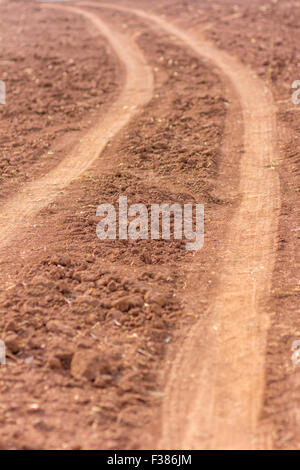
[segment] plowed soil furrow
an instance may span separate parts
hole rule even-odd
[[[176,449],[196,448],[238,449],[271,448],[271,433],[258,426],[264,391],[265,357],[265,347],[268,324],[268,319],[263,312],[263,304],[269,297],[275,255],[278,215],[280,205],[278,177],[273,166],[276,161],[276,130],[275,111],[271,94],[263,83],[248,69],[224,52],[220,51],[204,40],[182,31],[158,16],[138,10],[105,4],[101,6],[133,13],[158,25],[170,34],[179,38],[201,56],[211,60],[231,81],[239,96],[243,110],[244,130],[244,152],[240,167],[240,189],[241,202],[233,218],[229,232],[224,243],[224,257],[218,296],[212,301],[210,314],[207,320],[205,342],[203,318],[196,324],[185,339],[170,372],[164,403],[163,436],[159,446]],[[87,2],[85,5],[98,6]]]
[[[78,8],[72,8],[71,12],[76,12],[91,21],[109,41],[126,70],[126,80],[120,96],[112,105],[109,111],[86,135],[60,163],[45,176],[25,185],[16,196],[9,199],[0,209],[0,247],[3,248],[27,226],[32,223],[32,217],[41,209],[51,203],[62,189],[69,185],[71,181],[88,169],[99,156],[106,145],[129,120],[150,100],[153,90],[153,79],[152,72],[141,53],[133,42],[116,31],[112,31],[98,16]],[[66,7],[59,7],[66,11],[71,11]],[[48,8],[56,8],[56,6],[49,5]]]

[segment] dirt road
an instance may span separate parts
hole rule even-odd
[[[138,10],[102,4],[104,7],[115,8],[131,12],[149,21],[154,22],[170,34],[179,38],[201,56],[213,61],[231,81],[238,94],[243,109],[244,138],[244,153],[240,167],[240,187],[241,202],[232,221],[230,230],[226,239],[222,273],[220,277],[218,297],[213,300],[203,343],[203,320],[196,324],[182,344],[171,370],[164,403],[163,436],[159,446],[166,448],[197,449],[201,447],[212,449],[271,448],[270,433],[261,433],[258,425],[264,390],[265,348],[268,325],[268,316],[264,315],[262,302],[268,300],[274,264],[280,199],[278,174],[274,171],[276,162],[276,130],[275,111],[271,93],[255,74],[225,53],[221,52],[204,40],[182,31],[158,16]],[[231,155],[227,156],[229,165]],[[88,1],[87,5],[96,6]]]
[[[61,228],[61,250],[74,246],[81,255],[87,237],[92,255],[77,272],[71,261],[57,261],[54,236],[41,229],[37,235],[44,245],[50,244],[48,257],[19,278],[15,275],[11,293],[4,291],[0,306],[13,305],[13,311],[19,314],[28,304],[26,289],[33,272],[38,285],[47,283],[41,274],[60,284],[48,288],[63,293],[55,307],[56,321],[69,321],[75,331],[98,342],[92,346],[96,352],[103,343],[111,354],[111,368],[105,375],[80,382],[73,372],[72,362],[81,346],[66,355],[55,356],[49,368],[57,368],[66,382],[72,377],[72,387],[80,389],[83,408],[96,386],[101,390],[93,402],[97,415],[90,432],[90,410],[85,408],[84,433],[88,447],[95,448],[98,442],[97,430],[102,417],[106,424],[108,448],[126,442],[126,431],[133,436],[128,446],[152,447],[166,449],[271,449],[275,447],[275,432],[273,422],[264,412],[267,393],[267,343],[272,327],[269,308],[279,236],[279,219],[282,208],[278,167],[279,163],[277,112],[270,84],[234,55],[222,50],[204,36],[214,21],[189,29],[164,15],[126,5],[86,1],[69,6],[41,5],[44,9],[75,13],[92,23],[111,45],[125,72],[125,81],[111,107],[50,172],[21,187],[18,193],[7,198],[0,207],[0,251],[4,260],[6,250],[17,255],[22,243],[22,233],[42,216],[40,211],[56,200],[63,216],[72,229],[71,212],[82,209],[73,202],[65,203],[72,196],[94,210],[98,193],[114,200],[122,191],[151,203],[153,197],[190,198],[197,202],[198,173],[217,183],[216,191],[206,193],[209,216],[214,213],[209,204],[224,205],[224,213],[214,209],[222,221],[215,239],[211,232],[214,221],[209,218],[206,250],[189,257],[176,245],[156,251],[155,244],[102,245],[101,249],[95,247],[93,221],[79,238]],[[203,103],[194,101],[195,88],[170,68],[186,55],[188,62],[183,64],[181,74],[187,68],[196,83],[205,85],[200,99],[207,100],[206,89],[218,89],[216,83],[210,84],[205,73],[218,76],[224,95],[208,102],[213,106],[219,99],[226,109],[224,127],[218,122],[205,142],[219,132],[220,142],[215,170],[209,174],[210,161],[185,174],[194,154],[212,155],[206,149],[178,160],[175,154],[176,131],[171,130],[180,121],[186,124],[181,136],[183,147],[194,146],[210,115],[207,108],[199,126],[190,115],[180,115],[190,107],[195,118]],[[99,310],[90,327],[78,322],[77,296],[80,301],[89,304],[88,312]],[[167,297],[159,306],[151,304],[152,289],[167,290]],[[72,416],[66,427],[70,447],[78,445],[71,437],[78,416]],[[57,446],[57,438],[48,430],[39,446]],[[91,166],[91,180],[86,179],[85,196],[75,181],[81,174],[84,179]],[[138,416],[146,416],[145,435],[139,438]],[[118,302],[127,295],[133,305],[123,311]],[[50,417],[50,399],[42,404]],[[196,319],[184,324],[185,314]],[[213,119],[220,119],[221,113],[213,110]],[[72,398],[68,389],[65,393],[65,403]],[[35,369],[37,383],[45,383]],[[166,60],[174,47],[176,56]],[[147,403],[148,411],[142,410],[141,402]],[[139,364],[139,356],[150,362]],[[28,256],[27,265],[37,258]],[[52,264],[60,269],[53,275]],[[107,156],[109,142],[112,161]],[[214,275],[213,290],[208,289]],[[60,222],[53,219],[57,231]],[[46,378],[51,383],[53,371]],[[175,7],[169,8],[176,18]],[[219,247],[214,252],[212,241]],[[73,330],[68,335],[78,338]],[[11,301],[15,294],[18,304]],[[14,238],[19,241],[13,249]],[[200,285],[203,279],[208,287]],[[164,70],[158,68],[166,62]]]

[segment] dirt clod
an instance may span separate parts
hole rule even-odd
[[[142,307],[144,303],[142,297],[138,296],[126,296],[112,302],[112,307],[114,307],[119,310],[123,312],[126,312],[132,308],[137,307]]]
[[[110,368],[108,360],[106,356],[103,352],[97,351],[77,351],[74,355],[71,364],[71,375],[75,378],[80,378],[84,377],[91,381],[95,381],[102,374],[104,374],[110,371]]]

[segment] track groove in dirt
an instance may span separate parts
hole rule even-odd
[[[269,429],[265,429],[259,422],[264,393],[266,336],[269,323],[268,318],[263,313],[263,303],[269,299],[275,256],[277,230],[280,201],[278,176],[274,170],[274,165],[277,161],[276,152],[276,127],[275,110],[271,93],[266,87],[252,72],[226,53],[217,49],[208,42],[182,31],[158,16],[139,10],[102,3],[101,7],[117,9],[121,11],[130,12],[156,24],[172,35],[179,38],[201,56],[213,61],[231,81],[238,94],[243,109],[244,129],[244,152],[240,168],[240,192],[242,199],[239,207],[234,216],[225,244],[224,262],[220,280],[220,290],[212,305],[206,326],[206,335],[203,334],[203,319],[193,327],[183,343],[170,372],[163,409],[163,432],[159,446],[165,448],[247,449],[268,448],[272,447],[272,437]],[[85,6],[100,6],[89,2]]]

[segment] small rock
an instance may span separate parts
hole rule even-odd
[[[65,267],[69,267],[73,265],[72,264],[71,258],[65,256],[61,256],[56,260],[55,264]]]
[[[94,216],[90,216],[92,217],[89,217],[88,221],[88,225],[92,226],[95,225],[95,226],[99,223],[100,219],[101,218]]]
[[[110,375],[104,374],[96,378],[94,382],[94,386],[100,388],[105,388],[111,384],[112,382],[112,376]]]
[[[144,252],[141,256],[141,260],[146,264],[152,264],[152,260],[151,256],[148,252]]]
[[[9,331],[15,331],[17,330],[17,326],[14,320],[13,320],[9,321],[9,322],[6,328],[8,332]]]
[[[40,345],[40,341],[37,338],[33,337],[28,340],[28,347],[32,349],[39,349],[41,344]]]
[[[94,325],[97,321],[97,317],[96,314],[92,313],[88,315],[87,315],[86,319],[86,323],[90,325]]]
[[[116,309],[111,309],[107,314],[106,319],[117,320],[120,324],[123,316],[123,313],[120,311]]]
[[[49,369],[57,370],[62,368],[62,366],[61,362],[58,358],[54,357],[52,358],[50,358],[47,364],[47,367],[51,368]]]
[[[57,320],[49,320],[46,325],[47,331],[54,333],[63,333],[69,336],[74,336],[75,333],[71,326],[70,326],[67,324]]]
[[[94,282],[98,280],[99,276],[96,272],[85,272],[81,274],[81,282]]]
[[[112,302],[112,307],[114,307],[118,309],[123,312],[125,312],[135,307],[142,307],[144,303],[142,297],[138,296],[125,296]]]
[[[61,292],[63,294],[67,294],[71,292],[70,286],[66,283],[68,282],[63,281],[59,283],[57,287],[60,293]]]
[[[110,291],[113,292],[117,290],[117,285],[115,281],[113,280],[109,282],[108,286],[107,286]]]
[[[57,352],[56,352],[54,357],[60,360],[61,365],[63,369],[67,370],[70,369],[71,362],[74,354],[72,351],[62,350]]]
[[[170,302],[170,296],[166,294],[163,294],[151,291],[149,291],[145,294],[144,298],[146,303],[153,304],[153,303],[159,305],[160,307],[164,307],[166,305]]]
[[[71,364],[71,375],[75,378],[80,378],[84,377],[89,380],[93,381],[102,374],[109,374],[110,370],[109,364],[107,359],[103,352],[99,351],[77,351],[74,355]]]
[[[81,338],[77,341],[77,348],[85,349],[89,349],[93,346],[94,340],[92,338],[88,338],[85,337]]]
[[[5,340],[5,342],[6,346],[11,353],[16,354],[20,351],[20,346],[18,338],[19,337],[15,334],[10,334],[12,335],[7,336]]]
[[[40,431],[49,432],[53,430],[53,427],[48,425],[45,421],[41,420],[36,420],[34,423],[34,427],[38,430]]]

